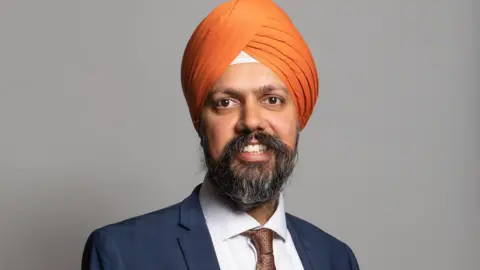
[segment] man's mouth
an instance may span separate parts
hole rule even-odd
[[[243,153],[252,153],[259,154],[264,152],[269,149],[267,147],[267,146],[260,144],[253,144],[255,145],[250,144],[246,146],[240,151]]]
[[[244,161],[251,162],[265,162],[271,159],[272,157],[272,153],[267,146],[260,144],[250,144],[246,146],[238,153],[237,157],[242,160]]]

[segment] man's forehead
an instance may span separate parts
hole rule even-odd
[[[209,95],[222,94],[220,93],[231,94],[251,94],[249,93],[258,94],[266,94],[270,92],[282,92],[287,95],[289,95],[287,88],[282,85],[278,84],[263,84],[256,86],[247,88],[231,87],[225,86],[227,87],[216,87],[212,89],[209,93]]]
[[[243,63],[229,66],[218,79],[213,86],[212,89],[219,90],[226,88],[234,88],[244,90],[248,90],[257,89],[265,85],[270,85],[276,88],[285,88],[285,85],[275,72],[266,66],[260,63]]]

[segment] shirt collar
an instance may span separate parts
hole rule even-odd
[[[214,237],[219,240],[224,241],[229,239],[251,229],[256,229],[261,227],[270,229],[273,231],[284,240],[286,240],[288,232],[286,223],[283,194],[280,194],[278,206],[271,218],[262,227],[256,220],[246,213],[241,211],[236,211],[222,202],[220,200],[215,193],[211,184],[206,177],[201,187],[199,197],[201,207],[211,234]]]
[[[284,240],[286,240],[288,232],[286,222],[285,210],[284,205],[284,200],[282,192],[279,197],[279,201],[276,209],[274,213],[270,219],[265,223],[263,227],[266,228],[270,229],[273,231]]]

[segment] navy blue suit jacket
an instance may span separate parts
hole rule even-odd
[[[89,237],[85,246],[82,261],[82,270],[198,270],[220,270],[218,262],[198,197],[199,185],[195,189],[190,196],[180,203],[158,211],[133,218],[95,230]],[[352,251],[347,245],[311,224],[291,215],[286,213],[286,222],[298,253],[305,270],[358,270],[359,266]]]

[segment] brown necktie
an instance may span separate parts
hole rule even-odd
[[[264,228],[257,230],[250,230],[243,233],[245,236],[250,237],[256,249],[257,253],[257,259],[256,270],[276,270],[275,266],[273,250],[273,231],[269,229]]]

